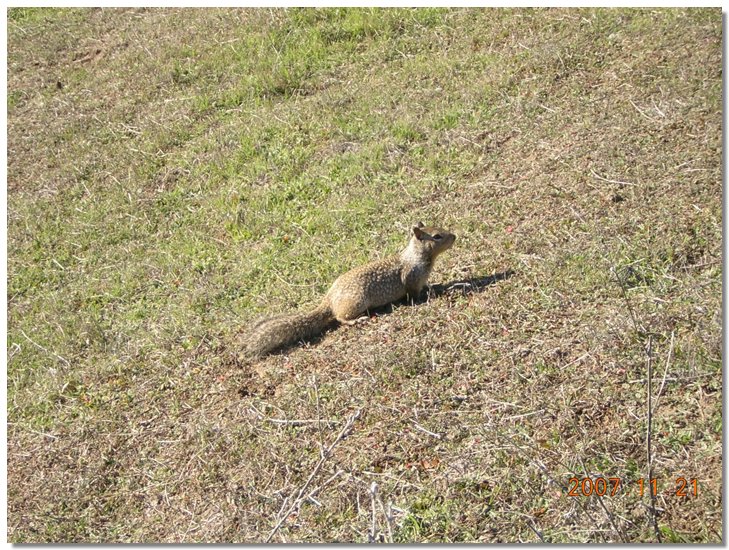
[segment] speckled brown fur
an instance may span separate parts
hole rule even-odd
[[[376,308],[409,296],[416,298],[426,284],[436,257],[452,246],[455,240],[455,235],[437,227],[425,227],[420,223],[412,228],[412,236],[406,248],[397,255],[352,269],[337,278],[318,306],[310,312],[278,316],[264,320],[252,326],[244,337],[244,351],[247,356],[260,357],[288,344],[307,339],[319,333],[335,320],[344,323],[351,322],[371,308]]]

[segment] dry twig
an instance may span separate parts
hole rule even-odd
[[[593,170],[591,168],[591,172],[594,177],[602,181],[609,183],[618,184],[622,185],[635,186],[636,184],[634,183],[616,180],[609,179],[602,176],[597,173]]]
[[[656,496],[652,490],[651,481],[653,477],[652,472],[652,451],[651,447],[652,433],[652,348],[653,336],[649,334],[648,341],[647,358],[648,362],[647,399],[647,430],[646,439],[647,461],[647,472],[649,491],[651,501],[650,512],[655,534],[658,542],[662,541],[657,521],[655,500],[656,502]]]
[[[662,395],[665,384],[667,380],[667,375],[674,348],[674,341],[675,331],[672,331],[670,345],[667,358],[661,385],[657,394],[654,406],[653,407],[652,414],[655,414],[655,410],[658,408],[659,400]]]
[[[70,362],[61,356],[52,351],[49,350],[34,341],[21,329],[20,332],[24,338],[36,347],[41,350],[48,354],[52,355],[62,362],[68,367],[70,367]]]
[[[384,505],[382,500],[379,491],[376,496],[378,500],[380,506],[385,517],[388,531],[386,542],[391,544],[394,542],[393,535],[393,523],[391,502],[388,502],[387,508]]]
[[[524,451],[512,437],[504,433],[494,430],[496,436],[507,440],[517,452],[538,468],[543,473],[545,477],[557,486],[561,488],[565,494],[569,491],[568,487],[563,483],[552,476],[544,464],[539,460],[530,456],[530,454]],[[596,520],[593,516],[591,510],[579,499],[574,500],[578,505],[586,514],[591,521],[596,524]],[[607,540],[601,531],[596,531],[605,543]],[[535,445],[529,444],[530,447],[538,453],[539,449]]]
[[[371,527],[368,538],[370,543],[376,542],[377,533],[376,512],[376,499],[378,487],[376,482],[373,481],[370,487],[371,505]]]
[[[441,439],[442,437],[441,435],[428,430],[419,424],[414,420],[413,419],[413,424],[415,428],[437,439]]]
[[[278,531],[283,523],[303,500],[307,489],[333,451],[337,444],[347,436],[355,421],[359,418],[362,411],[358,409],[351,415],[342,429],[332,444],[323,451],[321,457],[303,486],[299,490],[293,501],[284,514],[279,513],[280,517],[277,523],[264,542],[269,543],[273,537]],[[289,500],[285,499],[282,511]]]
[[[629,543],[623,532],[614,520],[613,514],[610,512],[604,503],[602,498],[594,493],[592,498],[597,500],[597,501],[602,508],[606,515],[612,527],[616,531],[620,538],[622,543]],[[584,461],[581,456],[580,461],[585,477],[591,477],[585,465]]]

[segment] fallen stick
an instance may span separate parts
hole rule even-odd
[[[285,513],[281,517],[264,542],[269,543],[273,537],[278,531],[285,521],[301,502],[304,498],[304,494],[313,480],[319,472],[322,466],[331,455],[333,450],[339,442],[347,436],[355,421],[359,418],[362,411],[358,409],[351,415],[333,443],[322,452],[322,455],[305,483],[299,490],[296,497]]]

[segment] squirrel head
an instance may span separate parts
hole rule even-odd
[[[441,228],[430,226],[424,226],[423,222],[418,222],[412,229],[412,237],[409,246],[419,250],[433,260],[437,256],[451,247],[456,239],[455,235]]]

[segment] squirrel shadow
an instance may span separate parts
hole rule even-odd
[[[445,284],[437,284],[431,285],[412,303],[417,304],[425,302],[430,297],[438,297],[451,291],[458,288],[462,289],[463,295],[483,292],[485,288],[498,282],[512,277],[515,273],[512,269],[508,269],[505,271],[488,276],[478,277],[450,282]]]
[[[426,286],[417,298],[406,297],[402,299],[380,307],[368,309],[362,317],[366,318],[392,313],[395,306],[411,306],[426,303],[432,298],[436,298],[459,289],[465,295],[483,292],[489,286],[513,276],[515,272],[510,269],[488,276],[477,277],[449,282],[444,284],[437,284]],[[342,326],[342,323],[334,322],[320,334],[306,340],[311,345],[316,345],[330,332]],[[282,353],[300,345],[299,341],[279,349],[276,353]]]

